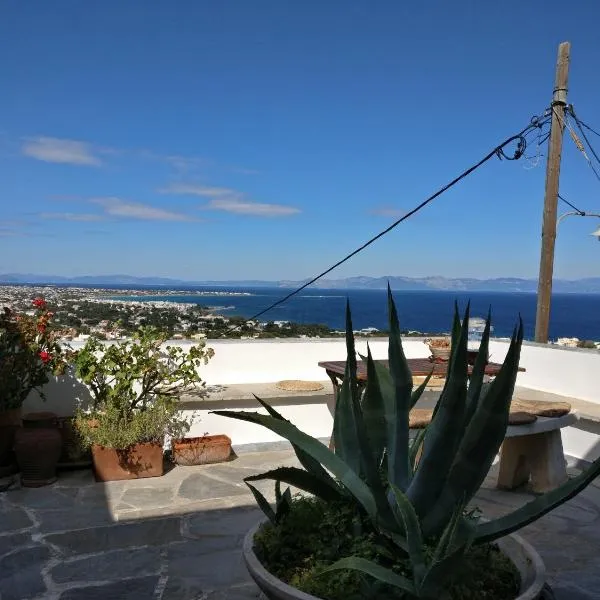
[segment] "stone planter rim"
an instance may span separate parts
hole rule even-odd
[[[515,534],[511,534],[497,541],[498,545],[504,554],[509,557],[521,574],[521,589],[519,595],[513,600],[537,600],[545,583],[546,575],[545,565],[536,550],[520,536]],[[259,560],[254,551],[254,537],[257,531],[267,521],[261,520],[249,530],[244,539],[243,546],[243,555],[246,566],[251,576],[262,591],[270,598],[281,600],[323,600],[317,597],[299,590],[283,582],[269,572]]]

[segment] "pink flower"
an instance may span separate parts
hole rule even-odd
[[[35,298],[32,303],[34,307],[42,309],[45,308],[46,304],[46,302],[43,298],[39,297],[37,298]]]

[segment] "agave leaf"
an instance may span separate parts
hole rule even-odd
[[[421,519],[430,510],[444,487],[447,475],[450,470],[464,430],[464,419],[467,388],[467,345],[469,306],[467,306],[463,323],[448,369],[446,385],[439,398],[436,414],[427,428],[426,441],[419,463],[407,492],[408,497]]]
[[[253,475],[245,478],[244,482],[270,479],[283,482],[310,493],[315,496],[327,501],[334,501],[342,499],[343,496],[341,488],[337,487],[337,490],[332,489],[329,485],[325,484],[318,476],[304,470],[293,467],[280,467],[261,474]]]
[[[335,452],[352,470],[361,475],[362,464],[361,457],[361,449],[357,437],[357,428],[353,403],[352,390],[352,384],[350,380],[348,365],[345,376],[340,390],[338,394],[335,410],[334,423],[334,444]]]
[[[280,504],[282,494],[281,493],[281,482],[278,478],[275,483],[275,496],[276,504]]]
[[[436,504],[421,522],[425,535],[432,535],[443,527],[463,497],[467,503],[476,492],[485,478],[504,438],[508,422],[508,415],[518,369],[523,332],[522,321],[517,332],[513,334],[506,358],[497,377],[489,386],[487,393],[481,397],[476,410],[464,434],[443,490]]]
[[[330,572],[338,570],[355,570],[371,576],[380,581],[403,590],[410,594],[415,594],[416,590],[415,585],[409,579],[390,570],[372,561],[358,557],[352,556],[353,557],[342,558],[332,565],[325,568],[320,574],[324,574]]]
[[[411,468],[414,472],[415,468],[416,460],[419,450],[423,445],[424,440],[426,436],[427,431],[427,427],[423,427],[425,428],[420,429],[410,445],[409,454]]]
[[[318,477],[335,490],[338,486],[328,473],[321,465],[321,464],[293,443],[292,446],[301,465],[309,472]],[[254,394],[253,394],[255,398],[261,405],[272,417],[289,422],[282,415],[266,402]]]
[[[259,507],[273,525],[277,522],[276,515],[269,503],[259,490],[250,484],[246,482],[246,484],[249,488],[253,495]]]
[[[489,340],[491,328],[491,309],[489,309],[487,318],[479,350],[472,371],[469,384],[469,388],[467,394],[467,409],[465,419],[467,426],[476,410],[481,392],[485,375],[485,368],[487,364],[489,347]]]
[[[289,513],[291,509],[292,501],[291,491],[288,486],[283,494],[280,499],[277,503],[276,508],[276,519],[279,524],[280,520]]]
[[[338,456],[319,441],[303,432],[290,423],[268,415],[243,411],[212,411],[213,414],[261,425],[295,444],[321,464],[335,476],[354,497],[376,524],[379,521],[375,499],[369,487],[362,481],[357,473],[353,470]]]
[[[424,545],[418,518],[413,506],[401,490],[391,483],[390,487],[393,493],[400,518],[399,523],[403,528],[406,538],[408,547],[408,551],[414,578],[417,587],[420,585],[426,573],[427,567],[423,550]]]
[[[410,404],[411,410],[415,406],[421,397],[427,386],[433,374],[433,368],[432,371],[426,376],[424,381],[412,392]]]
[[[386,435],[386,425],[384,407],[384,402],[378,376],[369,346],[367,344],[367,355],[366,359],[367,367],[367,383],[361,405],[364,421],[374,458],[378,464],[381,462],[387,442]]]
[[[389,327],[390,326],[388,357],[389,370],[393,384],[393,395],[384,394],[385,414],[387,430],[388,480],[402,490],[406,490],[409,484],[411,475],[409,459],[409,412],[411,407],[412,377],[402,346],[398,317],[390,287],[388,282]]]
[[[479,524],[476,528],[475,544],[488,543],[520,529],[535,521],[565,502],[576,496],[600,475],[600,458],[598,458],[583,472],[563,484],[559,487],[538,497],[514,511],[497,519]]]

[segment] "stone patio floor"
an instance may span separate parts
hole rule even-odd
[[[243,534],[262,516],[242,480],[244,476],[280,465],[296,465],[294,454],[288,450],[243,454],[229,463],[196,467],[176,467],[160,478],[103,484],[95,483],[89,471],[64,472],[55,485],[39,489],[20,489],[17,485],[0,495],[0,600],[40,599],[81,600],[248,600],[261,597],[245,570],[241,555]],[[541,553],[548,571],[548,579],[558,600],[591,600],[600,598],[600,480],[578,497],[521,532]],[[504,492],[494,489],[495,475],[493,470],[474,503],[491,516],[497,516],[530,499],[526,492]],[[264,481],[259,487],[270,496],[273,484]]]

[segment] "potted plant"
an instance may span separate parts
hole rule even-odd
[[[522,323],[513,334],[501,372],[491,384],[483,383],[490,328],[489,317],[479,353],[468,382],[467,343],[468,308],[462,323],[455,313],[447,381],[430,425],[410,441],[409,414],[428,382],[413,390],[411,374],[404,356],[394,302],[388,290],[390,315],[389,368],[374,360],[367,350],[367,384],[361,396],[356,374],[357,366],[349,308],[346,321],[347,366],[334,417],[335,451],[294,427],[265,402],[260,401],[268,414],[238,411],[215,411],[223,416],[261,425],[290,440],[302,468],[282,467],[244,479],[268,518],[247,534],[243,552],[250,574],[270,599],[339,600],[346,598],[456,600],[471,598],[534,600],[540,595],[544,582],[544,566],[535,550],[514,533],[579,493],[600,473],[600,458],[587,470],[562,486],[495,520],[487,521],[469,505],[488,472],[504,438],[519,361],[523,332]],[[253,485],[254,480],[275,480],[275,508]],[[281,481],[310,494],[292,498],[289,488],[282,494]]]
[[[92,398],[92,406],[79,409],[75,422],[84,441],[91,446],[96,479],[103,481],[158,476],[163,475],[163,447],[165,436],[178,439],[189,429],[190,423],[183,418],[178,407],[178,397],[181,393],[205,385],[196,369],[213,355],[213,351],[202,343],[193,345],[186,351],[182,347],[166,345],[167,335],[152,327],[141,327],[132,338],[112,344],[106,344],[94,337],[89,338],[84,348],[77,352],[75,363],[76,376],[89,388]]]
[[[172,453],[174,462],[181,466],[191,466],[223,462],[230,459],[232,452],[231,439],[225,435],[205,435],[204,436],[187,438],[173,439],[172,444]]]
[[[442,337],[438,338],[429,338],[423,341],[428,345],[430,350],[432,359],[435,361],[448,361],[450,356],[451,346],[451,340],[447,337]]]
[[[5,307],[0,315],[0,474],[14,471],[13,445],[15,433],[21,424],[23,403],[32,390],[36,390],[42,399],[45,399],[43,387],[53,375],[62,375],[67,368],[66,354],[59,343],[60,331],[53,327],[51,321],[53,313],[49,311],[46,301],[42,298],[35,298],[32,302],[32,312],[20,314]],[[34,449],[29,455],[34,462],[40,457],[50,459],[49,453]],[[38,431],[36,435],[27,431],[28,436],[45,435]],[[48,470],[53,472],[53,467],[48,460]],[[29,444],[19,444],[24,449]]]

